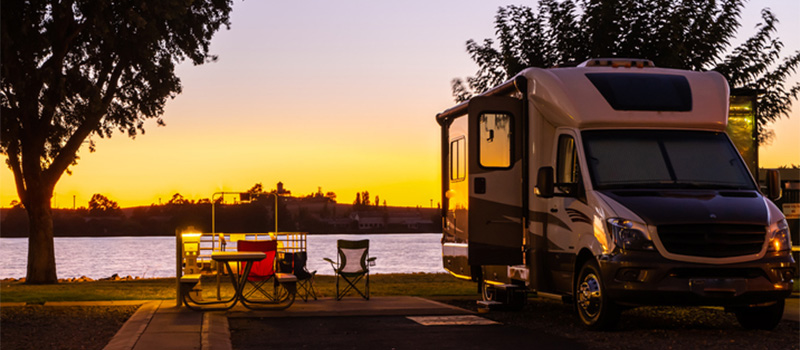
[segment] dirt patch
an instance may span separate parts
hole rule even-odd
[[[36,350],[51,349],[101,349],[106,346],[111,339],[139,306],[100,306],[78,307],[52,306],[23,306],[21,307],[1,307],[0,312],[0,346],[4,349],[32,349]]]
[[[713,349],[800,349],[800,323],[784,320],[772,331],[745,330],[739,325],[734,315],[719,308],[675,307],[644,307],[623,311],[617,330],[602,332],[585,330],[579,323],[570,305],[547,299],[531,299],[522,311],[492,311],[481,316],[506,324],[544,332],[553,335],[565,337],[587,345],[591,349],[638,349],[647,350],[700,348],[708,350]],[[476,300],[437,300],[456,306],[476,311]]]

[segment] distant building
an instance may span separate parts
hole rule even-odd
[[[291,195],[291,191],[287,190],[284,188],[284,184],[282,182],[278,182],[277,185],[277,192],[279,195],[283,195],[287,196]]]

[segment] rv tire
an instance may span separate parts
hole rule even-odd
[[[780,299],[774,304],[766,306],[746,307],[738,308],[733,310],[740,325],[745,329],[758,330],[771,330],[775,328],[782,319],[785,306],[785,299]]]
[[[616,325],[618,321],[620,313],[620,308],[608,297],[599,267],[594,260],[589,260],[582,266],[574,287],[574,297],[575,307],[578,316],[582,323],[590,330],[606,330],[613,329]]]

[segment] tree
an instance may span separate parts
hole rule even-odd
[[[166,205],[171,206],[178,205],[191,204],[191,201],[186,199],[179,193],[175,193],[171,198],[166,204]]]
[[[92,136],[110,137],[115,129],[132,137],[143,131],[145,119],[154,118],[159,125],[166,101],[181,92],[181,81],[175,74],[175,65],[188,59],[197,66],[217,58],[209,53],[210,40],[222,25],[228,27],[232,0],[158,1],[21,0],[0,2],[0,40],[2,64],[0,82],[0,151],[7,156],[7,163],[14,175],[17,193],[28,213],[30,224],[27,282],[36,284],[57,282],[54,252],[51,201],[53,190],[60,177],[78,160],[77,153],[83,142]],[[89,151],[94,150],[94,143],[89,139]]]
[[[595,57],[632,57],[649,58],[659,67],[699,70],[715,70],[726,76],[731,87],[761,90],[763,94],[759,96],[757,118],[760,129],[770,122],[789,114],[793,100],[800,92],[800,84],[787,87],[784,81],[795,72],[800,62],[800,51],[782,59],[780,54],[783,44],[778,38],[773,38],[778,20],[768,9],[762,10],[762,23],[757,26],[758,33],[723,57],[739,27],[739,19],[745,0],[662,0],[648,1],[626,0],[539,0],[536,10],[526,6],[510,6],[499,9],[495,18],[497,45],[493,39],[486,39],[481,43],[469,39],[466,44],[467,51],[479,67],[475,76],[451,81],[455,101],[460,102],[503,82],[528,67],[549,67],[574,64]]]
[[[337,197],[335,193],[336,192],[328,191],[330,192],[326,192],[325,197],[329,199],[331,200],[329,201],[335,202]]]
[[[264,193],[262,183],[257,183],[247,191],[247,193],[254,194],[260,194]]]
[[[101,194],[94,194],[91,198],[88,204],[89,214],[93,216],[109,216],[121,214],[121,210],[118,203],[108,198]]]

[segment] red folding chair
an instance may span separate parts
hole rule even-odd
[[[281,301],[289,295],[284,288],[281,288],[275,276],[275,260],[277,253],[277,241],[238,241],[237,251],[248,251],[263,252],[267,255],[265,259],[254,263],[247,277],[247,282],[250,287],[245,290],[242,294],[246,301],[254,301],[251,299],[266,299],[269,301]],[[261,296],[253,297],[257,292]]]

